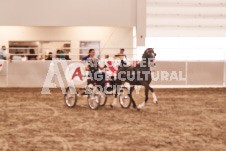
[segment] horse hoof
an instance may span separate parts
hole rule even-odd
[[[156,101],[156,104],[158,104],[158,101]]]
[[[138,107],[134,106],[132,107],[135,109]]]
[[[109,106],[113,109],[115,107],[112,105]]]
[[[138,108],[137,111],[140,111],[140,108]]]
[[[153,104],[158,104],[158,101],[156,100],[152,101],[155,103]]]

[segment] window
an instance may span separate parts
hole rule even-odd
[[[30,53],[30,49],[34,49],[35,53],[38,57],[37,56],[38,60],[40,60],[45,59],[49,52],[51,52],[54,54],[55,54],[57,50],[61,50],[65,53],[63,54],[69,54],[70,50],[70,46],[71,42],[69,41],[9,41],[9,52],[11,55],[12,56],[16,54],[20,56],[27,55],[31,54]]]

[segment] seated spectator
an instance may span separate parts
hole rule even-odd
[[[21,55],[21,60],[23,61],[27,61],[27,56],[23,55]],[[22,52],[22,54],[23,54],[23,53]]]
[[[65,56],[65,60],[71,60],[68,54],[66,55]]]
[[[50,52],[49,51],[48,56],[45,60],[52,60],[52,52]]]
[[[64,50],[60,50],[59,55],[60,53],[60,57],[61,59],[65,59]]]
[[[127,64],[125,60],[126,60],[126,55],[124,53],[125,50],[124,49],[120,49],[120,53],[117,54],[117,56],[116,54],[114,58],[120,58],[121,61],[120,66],[120,67],[128,65]]]
[[[109,55],[105,55],[105,59],[109,59]]]
[[[56,55],[56,59],[60,60],[61,59],[60,54],[60,50],[57,50]]]
[[[28,60],[37,60],[37,55],[35,55],[35,50],[34,49],[30,49],[30,55],[27,56]]]
[[[122,61],[122,59],[127,57],[126,56],[124,53],[125,50],[124,49],[120,49],[120,53],[119,53],[116,55],[114,56],[120,58]]]
[[[21,60],[21,56],[17,55],[20,53],[18,52],[16,52],[14,56],[13,55],[12,60]]]

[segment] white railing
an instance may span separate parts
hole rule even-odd
[[[167,55],[159,51],[162,49],[154,49],[157,53],[157,67],[154,69],[156,78],[158,73],[161,76],[165,71],[169,73],[168,81],[162,81],[160,76],[157,81],[153,81],[153,86],[156,87],[226,87],[226,56],[225,49],[214,49],[217,50],[222,50],[219,55],[217,51],[212,53],[220,56],[221,59],[215,60],[212,58],[206,59],[206,60],[195,57],[197,59],[189,59],[188,52],[192,52],[191,57],[199,54],[192,50],[188,50],[182,55],[185,55],[185,59],[184,59],[172,60],[172,56],[179,55],[173,51],[170,51]],[[44,61],[44,57],[47,55],[47,51],[40,51],[35,54],[41,58],[40,60],[26,61],[6,61],[0,60],[0,87],[41,87],[43,83],[45,78],[51,61]],[[109,55],[112,57],[119,52],[119,48],[99,48],[100,52],[100,58],[104,58],[105,55]],[[139,61],[143,52],[137,52],[136,49],[131,49],[127,48],[126,51],[127,58],[132,58]],[[68,49],[71,51],[70,55],[72,59],[68,63],[80,60],[79,57],[83,54],[78,54],[79,49]],[[184,80],[174,80],[174,79],[170,81],[170,77],[176,72],[179,79],[180,70]],[[57,49],[53,49],[45,48],[44,50],[52,50],[51,51],[55,57]],[[31,48],[13,48],[19,50],[27,50]],[[30,55],[29,53],[27,54],[18,54],[19,56],[24,55]],[[129,54],[128,51],[132,51],[134,53]],[[112,50],[106,54],[107,50]],[[23,80],[26,81],[27,84],[24,84]],[[7,58],[8,57],[13,54],[8,54]],[[38,79],[41,81],[33,81]],[[164,54],[166,58],[162,57]]]
[[[191,49],[185,48],[174,48],[170,49],[166,48],[155,48],[155,52],[157,53],[156,59],[160,61],[226,61],[226,49],[224,48],[189,48]],[[80,56],[84,56],[88,55],[88,53],[83,54],[82,55],[80,51],[84,49],[87,50],[91,48],[69,48],[65,47],[67,48],[54,48],[56,49],[50,48],[11,48],[6,50],[7,52],[7,58],[11,58],[9,57],[16,54],[11,52],[26,52],[28,53],[20,53],[15,55],[20,56],[26,56],[31,55],[29,52],[30,49],[34,49],[36,53],[34,55],[38,55],[38,60],[43,60],[47,57],[49,52],[52,52],[52,58],[56,58],[57,53],[56,55],[57,50],[66,50],[65,53],[58,55],[64,56],[69,55],[69,57],[73,60],[81,60]],[[114,57],[114,55],[118,54],[120,49],[121,48],[93,48],[96,49],[96,55],[100,57],[98,59],[105,58],[105,55],[109,55],[109,57]],[[125,48],[125,53],[127,56],[127,58],[138,60],[140,60],[145,49],[145,48],[140,49],[136,48]]]

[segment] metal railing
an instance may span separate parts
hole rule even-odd
[[[167,48],[155,48],[155,52],[157,53],[156,60],[163,61],[226,61],[226,48],[190,48],[192,49],[184,48],[175,48],[171,49]],[[54,48],[56,49],[50,48],[9,48],[6,50],[8,59],[13,57],[14,56],[24,57],[33,55],[37,55],[37,60],[44,60],[48,57],[48,53],[52,51],[52,58],[57,58],[57,55],[60,55],[62,59],[63,58],[68,55],[71,60],[81,60],[81,58],[88,55],[88,53],[86,54],[81,54],[80,51],[85,49],[86,50],[91,49],[89,48],[69,48],[65,47],[67,48]],[[104,58],[105,58],[107,54],[109,57],[113,58],[114,56],[115,55],[119,53],[120,48],[96,48],[96,55],[99,59]],[[140,49],[136,48],[125,48],[125,53],[127,57],[128,58],[136,60],[140,60],[145,49],[145,48]],[[35,54],[30,54],[28,50],[33,49],[35,50]],[[58,54],[56,54],[57,50],[62,50],[65,52]],[[17,54],[14,53],[17,52]]]

